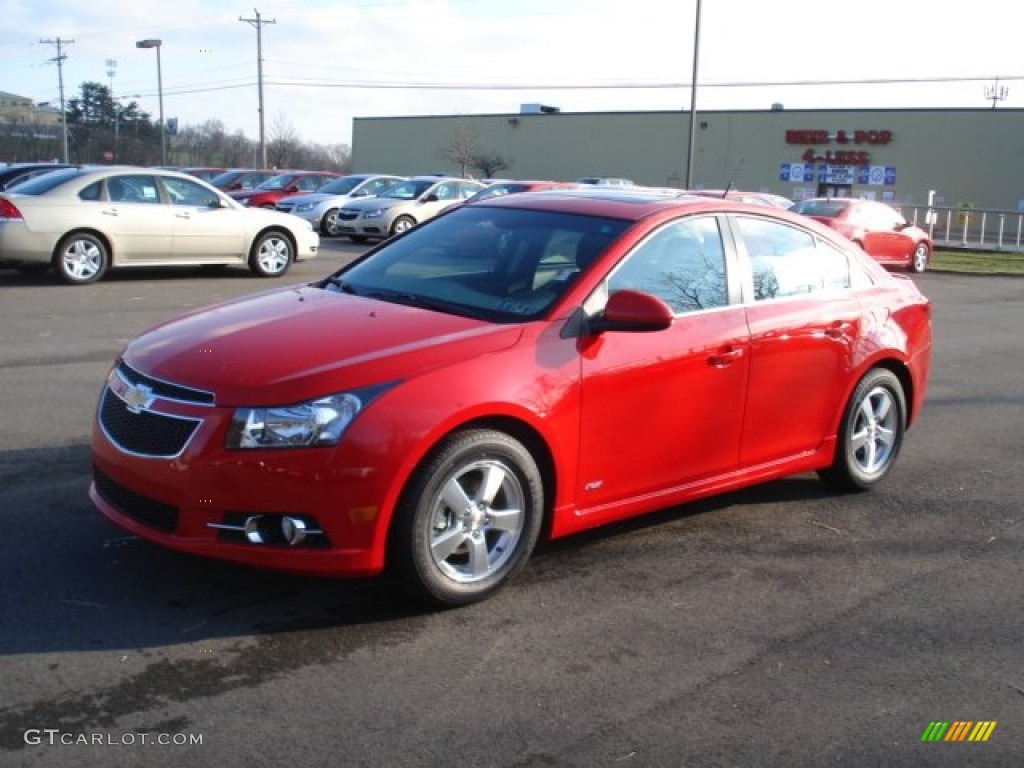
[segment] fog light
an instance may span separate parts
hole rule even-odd
[[[307,528],[306,524],[302,519],[285,516],[281,520],[281,532],[284,538],[291,547],[299,544],[306,538]]]
[[[244,533],[249,542],[258,544],[264,542],[264,538],[260,526],[263,516],[255,515],[247,518],[244,524]]]

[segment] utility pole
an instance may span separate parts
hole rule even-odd
[[[685,189],[692,189],[693,181],[693,164],[697,114],[696,107],[697,102],[698,72],[700,35],[701,0],[696,0],[693,59],[691,89],[691,97],[689,131],[686,166]]]
[[[58,68],[63,141],[63,163],[69,163],[68,134],[67,119],[66,115],[62,69],[63,62],[67,57],[62,50],[62,45],[68,45],[73,44],[76,40],[64,40],[59,37],[55,39],[41,39],[39,43],[46,44],[56,45],[57,51],[57,56],[50,61],[57,61]]]
[[[114,122],[113,143],[111,161],[118,162],[118,107],[119,105],[114,95],[114,77],[116,74],[117,61],[112,59],[106,59],[107,74],[110,79],[110,96],[113,113]]]
[[[277,20],[263,20],[258,10],[254,9],[255,19],[249,19],[239,16],[239,21],[248,23],[256,28],[257,36],[258,82],[259,106],[258,105],[259,123],[260,149],[262,168],[267,168],[267,155],[265,135],[265,124],[262,61],[262,25],[267,24],[275,24]]]

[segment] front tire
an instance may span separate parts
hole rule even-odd
[[[394,236],[399,235],[414,227],[416,225],[416,221],[411,217],[406,215],[401,215],[393,223],[391,229],[391,235]]]
[[[876,484],[890,471],[900,451],[906,427],[906,399],[902,384],[891,371],[884,369],[873,369],[866,374],[854,390],[844,412],[835,456],[831,466],[819,472],[820,477],[828,484],[840,490],[864,490]]]
[[[64,282],[74,285],[81,285],[95,282],[102,278],[110,264],[110,255],[106,244],[97,236],[84,232],[74,232],[66,236],[58,245],[53,261],[53,269]]]
[[[437,607],[454,607],[481,601],[497,591],[525,566],[541,531],[544,503],[543,481],[533,456],[521,443],[506,433],[487,429],[473,429],[453,434],[440,443],[416,470],[402,496],[392,526],[388,552],[391,570],[401,588],[417,599]]]
[[[332,208],[325,212],[321,219],[320,226],[320,231],[323,236],[336,236],[340,234],[338,230],[339,224],[337,217],[338,213],[338,208]]]
[[[261,235],[254,243],[250,253],[249,264],[252,271],[260,277],[280,277],[287,271],[294,259],[294,248],[290,240],[282,233],[278,231],[269,231]]]

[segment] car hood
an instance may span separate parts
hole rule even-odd
[[[398,206],[415,204],[418,199],[412,199],[380,197],[370,197],[351,201],[346,203],[344,207],[349,210],[364,210],[389,209]]]
[[[349,196],[345,194],[315,193],[308,193],[299,195],[291,195],[284,198],[279,202],[295,204],[308,203],[316,203],[330,199],[336,199],[340,201],[347,200]]]
[[[506,348],[514,344],[522,332],[519,326],[503,325],[304,286],[280,289],[202,309],[157,326],[130,343],[123,356],[127,364],[145,374],[166,381],[213,392],[218,406],[261,406],[292,403],[358,387],[410,378],[420,373]]]

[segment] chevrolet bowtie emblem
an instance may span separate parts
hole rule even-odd
[[[125,404],[128,410],[136,414],[148,409],[156,399],[150,386],[140,383],[136,384],[128,381],[118,372],[114,371],[109,378],[108,382],[111,389]]]
[[[120,393],[129,411],[136,413],[149,408],[155,400],[152,389],[144,384],[132,384],[128,383],[124,392]]]

